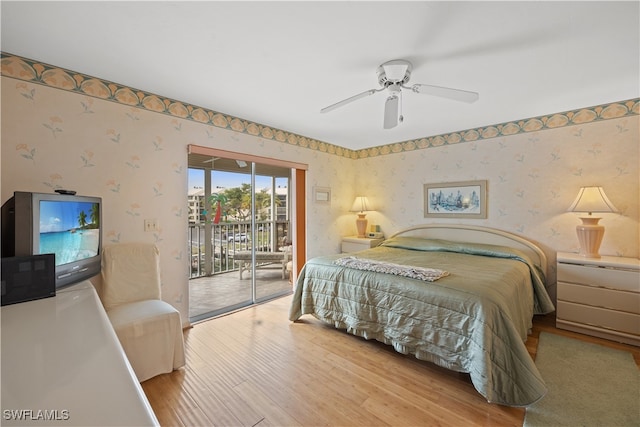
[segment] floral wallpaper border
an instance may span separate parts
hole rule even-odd
[[[353,159],[362,159],[403,152],[476,141],[498,137],[558,128],[604,120],[615,119],[631,115],[640,115],[640,98],[633,99],[515,121],[394,143],[360,150],[353,150],[224,114],[104,80],[3,52],[0,52],[2,75],[20,80],[27,81],[110,101],[167,115],[276,141]]]
[[[459,131],[451,133],[400,142],[361,150],[357,151],[358,158],[374,157],[387,154],[403,152],[455,144],[471,142],[503,136],[509,136],[517,134],[541,131],[575,125],[579,125],[592,122],[613,119],[640,114],[640,98],[585,108],[571,111],[536,117],[478,128]]]

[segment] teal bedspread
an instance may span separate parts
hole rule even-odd
[[[398,264],[445,270],[450,274],[432,283],[395,275],[357,270],[336,265],[333,261],[346,255],[336,255],[314,258],[306,263],[298,279],[288,319],[295,321],[306,313],[355,335],[392,345],[396,350],[459,372],[469,373],[474,386],[489,402],[515,406],[526,406],[539,400],[546,392],[546,386],[524,344],[531,328],[533,315],[554,311],[554,306],[545,289],[543,275],[524,254],[510,248],[488,245],[464,244],[407,237],[398,237],[386,241],[379,247],[349,255],[367,259],[380,260]]]

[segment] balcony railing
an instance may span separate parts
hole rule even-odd
[[[250,250],[255,247],[256,251],[280,251],[288,235],[289,221],[255,221],[255,232],[252,236],[250,222],[234,222],[215,224],[189,224],[188,237],[191,250],[190,269],[190,277],[194,278],[237,270],[238,266],[234,264],[233,256],[236,251],[243,251]],[[209,243],[205,237],[206,227],[211,227],[211,237]],[[207,254],[209,254],[210,265],[207,262]]]

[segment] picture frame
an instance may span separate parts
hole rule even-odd
[[[444,183],[424,184],[423,188],[424,192],[424,218],[452,218],[487,219],[487,180],[474,180],[472,181],[465,181]]]
[[[331,199],[331,189],[328,187],[314,187],[313,190],[313,198],[315,202],[315,203],[326,204],[330,203]]]

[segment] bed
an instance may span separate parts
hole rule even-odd
[[[299,274],[288,319],[295,321],[308,314],[352,334],[391,345],[398,351],[458,372],[468,373],[475,388],[488,402],[514,406],[527,406],[539,400],[546,392],[546,386],[526,348],[525,342],[532,326],[533,315],[551,313],[555,308],[545,288],[546,256],[537,245],[516,235],[499,230],[475,226],[430,224],[408,228],[391,236],[378,247],[348,254],[338,254],[314,258],[307,262]]]

